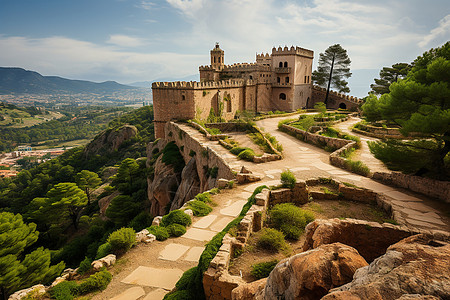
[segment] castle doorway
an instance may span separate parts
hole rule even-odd
[[[340,109],[346,109],[346,104],[344,103],[340,103],[339,106]]]

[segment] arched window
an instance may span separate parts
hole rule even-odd
[[[288,63],[285,61],[284,63],[284,67],[287,68],[288,67]]]
[[[280,83],[281,81],[280,77],[277,77],[277,83]]]
[[[182,100],[186,100],[186,99],[185,95],[182,95]]]
[[[279,62],[279,66],[280,68],[283,67],[283,63],[281,62]]]
[[[252,81],[253,77],[252,74],[251,76],[250,74],[249,79],[251,79]]]
[[[284,93],[280,93],[279,95],[279,99],[282,100],[286,100],[286,94]]]
[[[214,63],[216,63],[216,57],[213,58]]]
[[[289,77],[287,77],[289,76],[285,77],[285,83],[289,83]]]
[[[340,109],[346,109],[346,104],[344,103],[340,103],[339,106]]]
[[[232,110],[232,108],[231,99],[226,101],[227,103],[227,112],[231,112]]]

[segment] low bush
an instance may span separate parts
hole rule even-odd
[[[166,227],[158,226],[151,226],[146,229],[150,232],[148,233],[155,235],[156,239],[159,241],[163,241],[169,238],[169,233]]]
[[[179,224],[187,227],[187,226],[191,225],[192,221],[190,216],[180,210],[173,210],[168,214],[164,216],[163,217],[161,221],[161,226],[166,227],[172,224]]]
[[[61,300],[71,300],[78,295],[78,284],[74,281],[64,281],[56,285],[49,290],[49,293],[52,299]]]
[[[251,150],[250,148],[244,147],[233,147],[230,151],[231,153],[235,155],[239,155],[242,152],[246,150]]]
[[[122,254],[129,250],[136,242],[136,237],[135,239],[136,234],[133,228],[121,228],[111,233],[108,238],[107,242],[111,245],[111,249],[113,253],[118,254]]]
[[[276,260],[272,260],[272,261],[263,262],[255,264],[251,266],[251,275],[257,279],[265,278],[269,276],[270,273],[273,269],[278,263],[280,261]]]
[[[91,270],[92,266],[91,267],[92,260],[87,257],[85,257],[85,258],[80,264],[78,268],[77,274],[78,273],[82,275]]]
[[[178,224],[175,223],[168,226],[166,228],[170,236],[174,237],[178,237],[181,236],[186,233],[186,227],[182,225]]]
[[[239,153],[238,158],[241,159],[248,161],[253,161],[253,159],[255,155],[254,151],[252,149],[248,149]]]
[[[357,174],[364,175],[362,176],[366,176],[370,174],[370,169],[361,161],[355,161],[348,159],[347,159],[345,163],[347,169],[348,169]]]
[[[294,188],[296,183],[296,179],[294,174],[290,170],[286,170],[281,173],[281,182],[283,187],[290,188]]]
[[[189,269],[183,273],[182,277],[179,279],[175,286],[177,290],[184,290],[188,288],[190,282],[195,275],[197,271],[197,267],[192,267],[194,268]]]
[[[210,195],[210,193],[209,192],[206,192],[198,194],[193,198],[200,201],[206,203],[212,202]]]
[[[284,234],[280,231],[276,229],[272,228],[263,228],[260,232],[260,234],[257,241],[257,246],[260,248],[273,251],[277,251],[281,250],[287,246],[286,242],[284,238]]]
[[[102,270],[92,275],[88,278],[81,282],[81,283],[78,288],[79,293],[81,294],[85,294],[106,289],[112,278],[112,277],[111,273],[106,270]]]
[[[153,218],[152,217],[150,214],[144,211],[143,211],[140,213],[135,217],[131,220],[128,227],[134,228],[133,229],[137,232],[138,232],[145,228],[149,226],[151,226]]]
[[[95,258],[98,259],[102,258],[112,253],[112,247],[110,243],[106,242],[98,247],[97,252]]]
[[[269,221],[271,226],[281,231],[288,238],[297,240],[303,232],[306,225],[310,222],[314,220],[314,216],[312,212],[306,211],[298,207],[291,203],[276,204],[269,212]]]
[[[178,290],[174,292],[166,295],[164,298],[166,300],[195,300],[196,298],[196,297],[192,295],[190,291],[186,290]]]
[[[279,121],[278,126],[279,130],[282,126],[283,125],[285,124],[290,125],[287,123],[290,123],[296,120],[297,119],[286,119]]]
[[[314,115],[300,115],[299,120],[289,125],[298,128],[302,130],[307,131],[315,124]]]
[[[212,209],[210,206],[203,202],[198,200],[194,200],[194,201],[189,202],[188,207],[189,208],[193,211],[194,216],[205,216],[209,214],[212,210]]]

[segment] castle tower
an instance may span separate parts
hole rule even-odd
[[[219,43],[216,43],[215,48],[210,51],[211,59],[211,67],[216,70],[222,70],[224,65],[224,51],[219,47]]]

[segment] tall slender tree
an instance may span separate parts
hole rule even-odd
[[[344,93],[350,92],[346,79],[351,76],[350,67],[349,68],[351,61],[347,54],[346,50],[342,48],[340,44],[336,44],[327,48],[324,53],[320,53],[320,56],[317,70],[313,72],[312,77],[314,83],[322,87],[327,88],[326,96],[323,102],[327,105],[330,87],[336,88],[339,92]]]
[[[390,92],[389,87],[392,83],[396,82],[400,79],[404,79],[411,68],[411,65],[407,63],[397,63],[389,67],[383,67],[379,74],[380,74],[380,78],[374,78],[375,83],[370,85],[371,89],[372,89],[372,93],[378,94],[380,95],[385,94]]]

